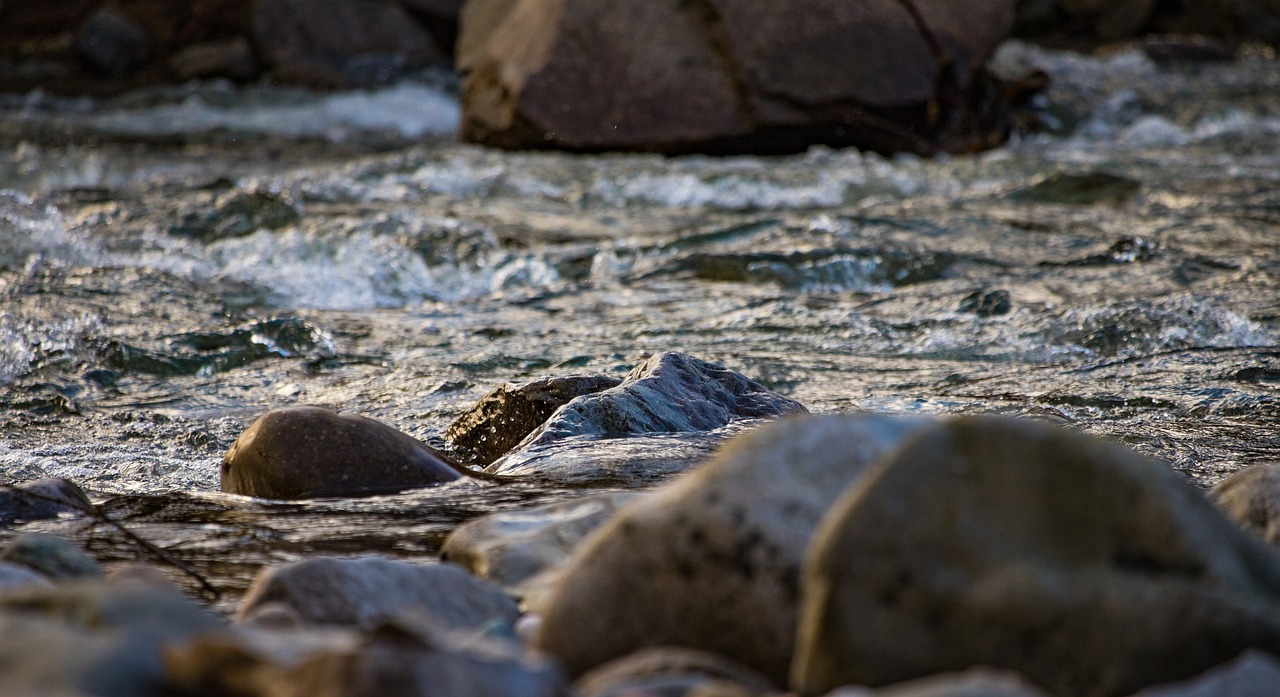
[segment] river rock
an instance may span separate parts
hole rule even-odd
[[[377,557],[346,559],[318,557],[265,569],[256,578],[239,607],[237,618],[250,617],[261,604],[280,602],[292,607],[302,620],[313,624],[367,626],[409,610],[425,611],[444,626],[451,629],[475,629],[496,621],[510,626],[520,614],[514,601],[497,589],[471,576],[457,566],[439,563],[423,565]]]
[[[713,653],[680,647],[655,647],[644,649],[607,663],[584,674],[573,686],[578,697],[625,697],[629,695],[662,695],[666,697],[682,697],[695,693],[703,697],[712,689],[720,690],[715,694],[734,694],[730,690],[745,696],[777,693],[777,688],[756,671]]]
[[[927,106],[934,98],[940,71],[927,39],[904,4],[890,0],[850,3],[825,0],[773,3],[762,0],[709,0],[692,4],[675,0],[637,0],[603,3],[586,0],[471,0],[461,13],[458,62],[465,75],[462,130],[465,140],[502,147],[685,152],[693,150],[771,152],[801,150],[811,142],[864,146],[882,150],[922,149]],[[1015,0],[986,0],[958,5],[940,0],[914,0],[913,5],[952,65],[959,88],[964,90],[1012,25]]]
[[[542,379],[519,386],[502,385],[483,397],[470,409],[458,417],[446,430],[445,438],[452,443],[460,460],[470,466],[487,466],[513,448],[531,432],[540,426],[559,408],[577,397],[617,386],[621,382],[618,378],[602,375],[578,375]]]
[[[581,541],[614,515],[623,506],[640,498],[640,494],[628,492],[598,494],[518,511],[503,511],[475,518],[456,528],[446,539],[441,549],[441,559],[461,566],[472,574],[493,584],[516,597],[527,598],[552,584],[565,563]]]
[[[116,584],[100,581],[74,581],[47,588],[29,588],[0,595],[0,666],[0,694],[22,696],[160,697],[168,694],[161,652],[199,633],[221,631],[226,624],[179,594],[136,584]]]
[[[521,461],[521,453],[569,437],[591,436],[609,438],[639,434],[711,431],[739,420],[770,418],[792,413],[808,413],[804,406],[724,367],[682,353],[664,352],[651,357],[636,366],[617,386],[575,398],[556,411],[542,426],[532,432],[506,457],[496,462],[485,471],[511,475],[513,463]]]
[[[711,651],[756,669],[778,685],[784,685],[793,644],[799,570],[804,549],[823,512],[865,468],[927,422],[880,416],[830,416],[782,420],[732,440],[714,459],[620,511],[576,552],[546,603],[536,645],[560,660],[572,676],[610,660],[649,646],[674,645]]]
[[[261,73],[261,67],[247,37],[241,36],[228,40],[204,42],[184,47],[173,54],[169,59],[169,66],[177,79],[184,80],[220,77],[243,81],[251,80]]]
[[[72,481],[64,478],[54,477],[23,483],[11,488],[0,489],[0,527],[7,527],[20,520],[29,521],[55,518],[64,513],[83,513],[92,507],[92,503],[83,491]]]
[[[1274,655],[1255,650],[1248,650],[1236,658],[1188,680],[1145,688],[1132,697],[1273,697],[1280,682],[1280,661]]]
[[[1238,529],[1179,473],[1122,446],[1037,422],[986,417],[957,419],[923,433],[864,476],[833,506],[816,534],[807,559],[792,686],[799,694],[817,696],[845,684],[881,685],[985,664],[1015,670],[1060,697],[1119,697],[1151,684],[1184,678],[1228,660],[1250,646],[1280,651],[1280,560],[1263,543]]]
[[[1280,464],[1263,464],[1249,467],[1236,472],[1218,484],[1210,491],[1209,496],[1232,520],[1245,529],[1256,534],[1272,546],[1280,546]]]
[[[1049,697],[1049,695],[1015,673],[979,667],[961,673],[937,675],[908,681],[877,689],[857,686],[845,686],[828,693],[827,697]]]
[[[109,77],[125,77],[138,71],[149,61],[152,51],[151,40],[145,29],[127,15],[114,7],[106,6],[98,8],[87,16],[76,33],[76,47],[80,56],[97,71]]]
[[[409,16],[401,5],[391,0],[258,0],[253,7],[253,36],[260,55],[277,79],[323,87],[348,87],[374,84],[387,81],[441,57],[430,36]]]
[[[48,587],[52,585],[46,576],[25,565],[4,561],[0,561],[0,593],[30,585]]]
[[[221,491],[273,499],[293,499],[334,496],[365,496],[391,493],[448,482],[463,476],[459,468],[427,445],[382,423],[355,414],[341,413],[320,407],[296,406],[275,409],[258,418],[234,443],[224,457],[221,467]]]
[[[330,697],[365,695],[480,697],[562,697],[568,693],[561,673],[547,660],[525,655],[514,642],[488,640],[442,632],[432,622],[411,613],[382,622],[358,636],[331,627],[304,631],[236,633],[203,637],[165,652],[169,683],[192,697]]]
[[[51,579],[58,580],[101,577],[104,573],[97,561],[72,542],[52,534],[29,532],[20,535],[13,539],[0,555],[0,560],[28,567]]]

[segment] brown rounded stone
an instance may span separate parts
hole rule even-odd
[[[392,493],[444,483],[462,477],[465,471],[425,444],[382,423],[357,415],[307,405],[272,410],[255,421],[235,442],[224,457],[221,468],[221,491],[275,499],[294,499],[333,496],[363,496]]]

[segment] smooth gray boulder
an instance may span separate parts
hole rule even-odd
[[[778,688],[757,672],[714,653],[680,647],[654,647],[641,650],[599,666],[581,677],[573,686],[578,697],[625,697],[637,695],[658,695],[680,697],[687,695],[734,694],[742,696],[778,693]]]
[[[51,579],[59,580],[102,577],[104,571],[95,559],[69,540],[47,533],[26,532],[16,536],[0,554],[0,560],[30,568]]]
[[[639,499],[640,493],[618,492],[594,495],[516,511],[502,511],[475,518],[457,527],[446,539],[441,549],[441,559],[460,566],[479,578],[494,584],[513,596],[525,598],[546,590],[554,581],[572,553],[583,539],[612,517],[623,506]]]
[[[388,494],[448,482],[464,476],[464,470],[427,445],[391,427],[363,416],[308,405],[273,409],[257,419],[233,444],[222,460],[220,488],[224,492],[275,499],[291,499]]]
[[[648,646],[673,645],[708,650],[758,670],[776,684],[784,686],[793,643],[800,563],[811,534],[828,506],[870,465],[928,422],[881,416],[828,416],[784,419],[736,438],[711,460],[622,510],[584,543],[574,555],[542,609],[543,619],[535,644],[560,660],[570,675],[578,675],[602,663]]]
[[[1239,470],[1219,483],[1209,492],[1209,496],[1228,516],[1244,529],[1256,534],[1272,546],[1280,546],[1280,464],[1261,464]]]
[[[1179,473],[1120,445],[1037,422],[991,417],[958,418],[922,433],[864,476],[831,509],[814,538],[804,568],[802,601],[791,687],[804,697],[816,697],[844,684],[882,685],[982,664],[1014,670],[1059,697],[1120,697],[1148,685],[1192,676],[1253,647],[1280,651],[1280,559],[1258,539],[1241,531]]]
[[[510,627],[519,615],[515,602],[496,588],[469,575],[459,567],[449,564],[418,564],[379,557],[346,558],[316,557],[264,569],[254,581],[238,608],[237,619],[251,617],[259,606],[271,603],[282,603],[292,608],[301,620],[312,624],[361,626],[366,627],[407,611],[424,611],[445,627],[458,630],[475,629],[497,621]]]

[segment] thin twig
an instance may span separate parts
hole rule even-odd
[[[98,505],[71,500],[30,491],[6,484],[0,485],[0,489],[11,491],[28,498],[71,506],[87,514],[98,523],[113,527],[135,544],[161,561],[177,569],[195,580],[201,588],[205,592],[215,601],[221,598],[221,592],[215,587],[201,574],[188,564],[176,558],[166,551],[134,532],[123,524],[106,514]]]

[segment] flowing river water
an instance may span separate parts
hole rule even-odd
[[[317,553],[378,552],[410,558],[429,558],[457,523],[485,512],[563,499],[583,492],[562,483],[460,484],[372,499],[272,502],[218,493],[221,455],[255,416],[274,406],[307,403],[357,411],[431,442],[474,400],[501,383],[580,372],[622,374],[648,354],[672,349],[720,363],[822,412],[997,413],[1034,416],[1114,438],[1170,463],[1201,486],[1280,453],[1280,66],[1265,50],[1244,51],[1236,62],[1158,65],[1137,49],[1091,58],[1009,43],[996,62],[1011,74],[1040,66],[1055,80],[1040,106],[1046,129],[984,154],[928,160],[816,148],[796,156],[716,158],[497,152],[454,143],[458,107],[446,81],[434,75],[377,90],[324,96],[196,83],[95,102],[31,94],[0,99],[0,472],[6,482],[62,475],[81,483],[110,514],[208,576],[230,603],[262,564]],[[71,536],[105,561],[133,559],[136,548],[109,528],[66,518],[18,526]],[[651,486],[660,476],[592,483],[609,490]],[[697,445],[694,437],[670,440],[673,451]]]

